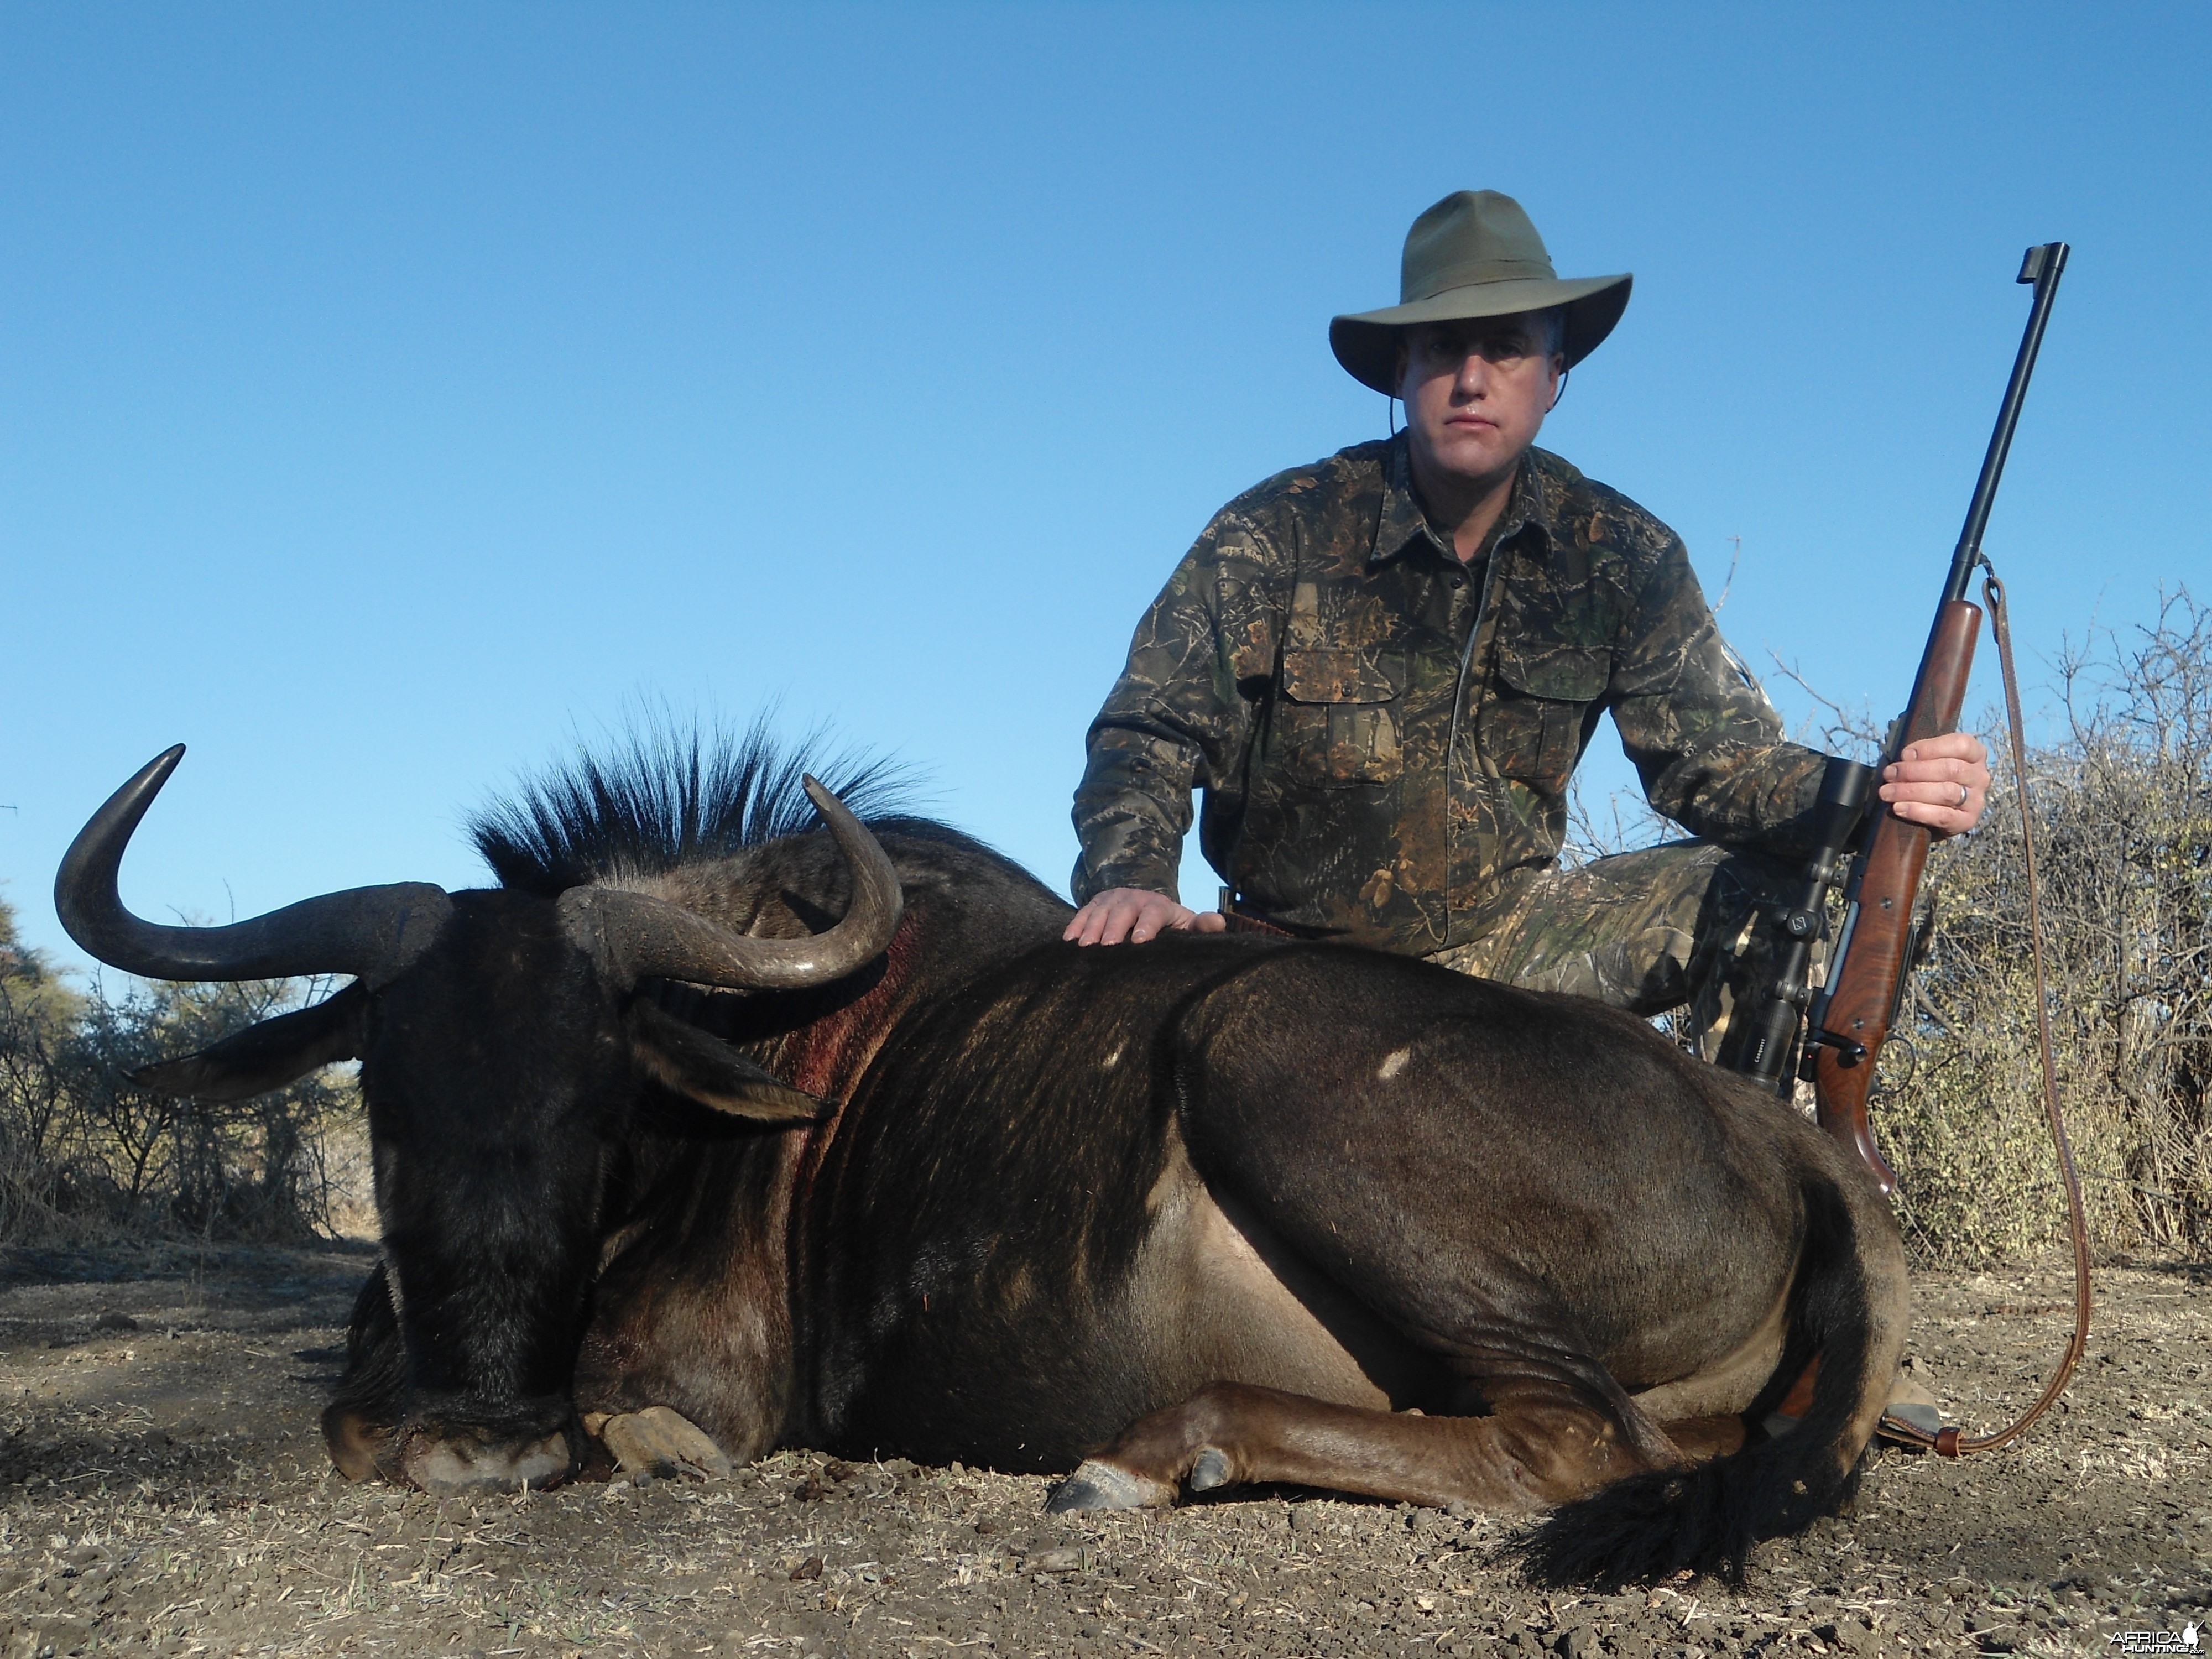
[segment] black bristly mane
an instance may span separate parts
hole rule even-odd
[[[522,784],[516,794],[480,808],[466,823],[470,837],[503,887],[548,896],[596,879],[657,875],[696,860],[715,858],[817,827],[819,816],[802,789],[802,776],[811,772],[865,821],[942,835],[940,827],[902,815],[913,790],[911,776],[898,763],[859,753],[819,753],[817,739],[787,750],[757,722],[740,735],[653,727],[631,731],[602,752],[585,751]]]

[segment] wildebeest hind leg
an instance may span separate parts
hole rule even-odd
[[[1495,1511],[1522,1512],[1547,1508],[1620,1478],[1661,1466],[1667,1443],[1645,1428],[1639,1433],[1611,1407],[1569,1378],[1523,1376],[1482,1382],[1489,1415],[1429,1416],[1359,1409],[1248,1384],[1212,1383],[1179,1405],[1142,1418],[1056,1490],[1047,1507],[1054,1511],[1137,1507],[1171,1503],[1184,1482],[1197,1491],[1253,1481],[1291,1483],[1433,1505],[1461,1501]]]

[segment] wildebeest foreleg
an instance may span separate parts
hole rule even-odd
[[[1148,1506],[1172,1502],[1184,1481],[1197,1491],[1253,1481],[1286,1482],[1434,1505],[1462,1501],[1495,1511],[1522,1512],[1547,1508],[1622,1477],[1681,1462],[1648,1426],[1630,1425],[1609,1405],[1567,1378],[1528,1376],[1483,1382],[1487,1416],[1428,1416],[1359,1409],[1248,1384],[1212,1383],[1178,1406],[1152,1413],[1126,1430],[1107,1450],[1085,1461],[1048,1502],[1053,1511]]]

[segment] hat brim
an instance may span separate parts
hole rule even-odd
[[[1334,353],[1343,368],[1363,384],[1390,396],[1397,393],[1396,362],[1400,337],[1406,328],[1419,324],[1474,319],[1564,307],[1566,313],[1563,348],[1568,367],[1572,368],[1606,338],[1623,314],[1630,295],[1633,276],[1625,275],[1574,280],[1528,278],[1468,284],[1413,302],[1373,312],[1338,316],[1330,321],[1329,337]]]

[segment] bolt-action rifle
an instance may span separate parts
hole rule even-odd
[[[1814,1084],[1818,1123],[1863,1158],[1887,1194],[1896,1180],[1875,1146],[1867,1104],[1883,1046],[1895,1022],[1916,949],[1915,903],[1932,832],[1898,817],[1875,797],[1879,769],[1832,758],[1825,775],[1814,828],[1817,845],[1800,902],[1769,919],[1782,936],[1774,989],[1742,1036],[1729,1045],[1735,1066],[1788,1091],[1788,1060],[1803,1017],[1806,1020],[1800,1075]],[[1887,733],[1881,765],[1892,763],[1909,744],[1956,729],[1984,611],[1964,596],[1974,568],[1985,564],[1980,544],[2069,250],[2063,242],[2028,248],[2017,281],[2035,287],[2030,313],[1908,705]],[[1824,986],[1815,994],[1806,983],[1812,945],[1825,933],[1826,900],[1850,855],[1843,919]]]

